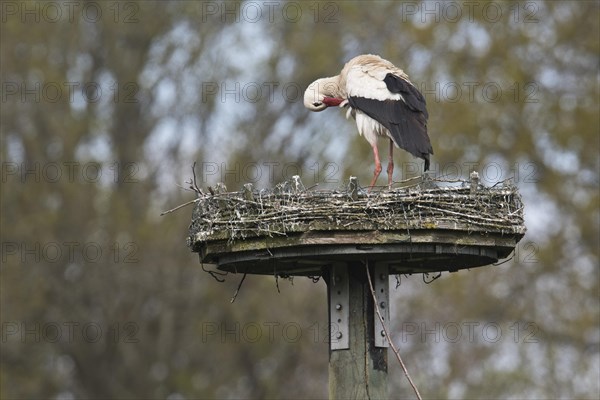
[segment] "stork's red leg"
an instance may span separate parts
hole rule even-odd
[[[375,161],[375,166],[374,175],[370,184],[369,191],[371,191],[375,184],[377,179],[381,172],[382,168],[379,156],[378,149],[376,144],[375,143],[372,147],[374,155]]]
[[[393,152],[394,144],[392,140],[390,138],[389,143],[389,160],[387,169],[388,179],[388,188],[391,189],[394,166],[393,157]]]

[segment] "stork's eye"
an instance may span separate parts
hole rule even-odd
[[[323,103],[319,102],[314,102],[313,105],[314,106],[316,107],[321,105]]]

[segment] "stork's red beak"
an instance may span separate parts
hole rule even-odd
[[[323,103],[329,107],[334,106],[339,106],[339,104],[341,104],[343,100],[341,99],[330,97],[324,97],[323,102]]]

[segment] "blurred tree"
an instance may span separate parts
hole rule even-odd
[[[280,295],[272,278],[248,278],[235,304],[228,303],[239,277],[218,284],[205,274],[184,244],[190,209],[159,217],[160,212],[193,197],[177,187],[191,176],[190,165],[198,160],[197,174],[202,187],[222,180],[233,191],[249,180],[268,187],[298,172],[307,185],[338,186],[352,173],[365,182],[370,178],[370,149],[341,112],[306,113],[302,104],[302,90],[315,78],[337,74],[346,60],[359,53],[378,53],[406,70],[428,99],[435,175],[458,178],[477,168],[488,184],[512,177],[523,193],[529,230],[511,261],[502,266],[457,273],[425,287],[417,277],[403,279],[396,295],[395,333],[405,360],[425,397],[469,398],[474,397],[598,398],[599,307],[598,244],[600,240],[599,173],[599,2],[497,2],[472,4],[435,2],[289,2],[42,2],[1,2],[1,80],[2,233],[1,302],[2,338],[0,390],[1,398],[322,397],[326,395],[325,291],[306,280],[280,281]],[[391,362],[392,392],[399,397],[412,396],[398,367]],[[397,165],[406,177],[419,171],[415,160],[398,152]]]

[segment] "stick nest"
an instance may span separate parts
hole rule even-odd
[[[272,189],[254,190],[251,184],[244,185],[244,190],[237,192],[227,192],[223,189],[197,198],[189,231],[188,245],[192,246],[214,240],[227,240],[231,242],[251,237],[282,236],[310,231],[397,230],[438,229],[462,230],[472,232],[511,234],[524,234],[523,203],[516,187],[507,180],[490,187],[484,187],[478,183],[478,175],[472,174],[470,181],[446,181],[426,179],[416,184],[398,189],[368,193],[359,187],[354,177],[347,187],[331,191],[310,190],[305,188],[298,177],[277,185]]]

